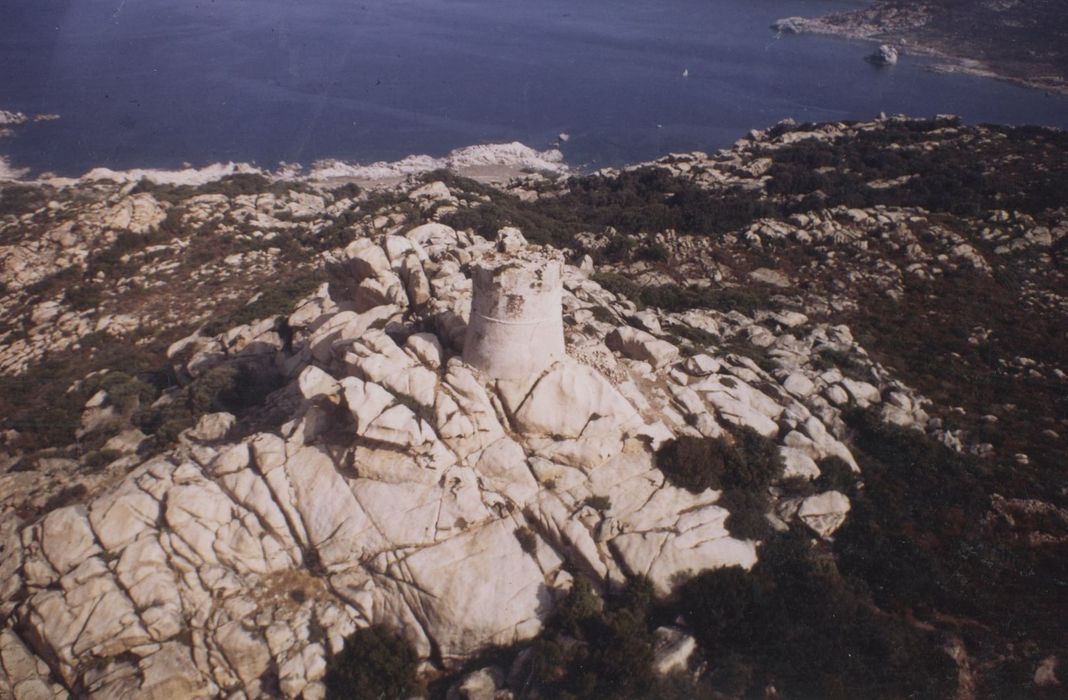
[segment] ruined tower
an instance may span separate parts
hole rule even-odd
[[[508,252],[495,252],[473,264],[471,309],[463,356],[464,361],[496,379],[520,379],[538,374],[563,355],[565,351],[561,307],[563,261],[559,251],[523,246]]]

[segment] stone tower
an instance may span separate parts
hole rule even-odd
[[[464,361],[496,379],[519,379],[536,375],[565,354],[561,306],[563,261],[559,251],[523,246],[508,252],[491,253],[473,265],[472,280],[473,285],[470,315],[463,355]]]

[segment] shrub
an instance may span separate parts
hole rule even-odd
[[[94,276],[101,272],[109,277],[121,277],[136,271],[136,263],[131,260],[123,261],[123,257],[141,250],[151,244],[163,241],[170,235],[168,230],[161,225],[157,230],[148,234],[138,234],[127,231],[119,234],[114,242],[109,246],[93,254],[88,262],[88,276]]]
[[[599,272],[592,274],[590,279],[598,284],[606,290],[618,296],[624,297],[636,302],[640,300],[641,288],[628,276],[623,274],[611,272]]]
[[[609,497],[605,496],[591,496],[585,499],[584,504],[597,511],[608,511],[611,507],[611,501]]]
[[[224,411],[240,416],[247,411],[263,405],[268,395],[282,386],[286,380],[277,369],[253,363],[236,362],[213,368],[182,389],[176,399],[162,407],[143,410],[134,416],[134,421],[145,433],[152,434],[165,443],[173,442],[183,430],[193,427],[201,416],[208,413]]]
[[[83,464],[91,471],[96,471],[122,457],[123,453],[117,450],[111,449],[102,449],[102,450],[91,452],[83,458]]]
[[[820,475],[816,482],[817,487],[822,491],[835,490],[847,494],[856,480],[856,475],[853,471],[851,466],[842,459],[836,456],[831,456],[821,460],[818,464]]]
[[[712,345],[717,339],[716,335],[705,330],[684,324],[674,323],[667,323],[665,330],[678,338],[687,341],[703,348]]]
[[[770,507],[768,487],[782,475],[784,466],[776,443],[748,428],[738,428],[732,439],[685,436],[665,442],[656,453],[656,464],[672,484],[696,493],[708,488],[724,490],[719,503],[731,512],[725,524],[734,537],[760,540],[770,534],[770,525],[765,516]]]
[[[535,554],[537,546],[537,539],[535,534],[529,527],[523,526],[518,528],[514,531],[514,535],[519,543],[522,550],[529,554]]]
[[[43,188],[35,186],[5,183],[0,188],[0,216],[8,215],[17,217],[34,211],[46,205],[48,198]]]
[[[634,248],[635,242],[631,236],[618,234],[612,236],[605,246],[596,251],[596,258],[598,262],[612,262],[616,263],[626,261],[631,257],[631,252]]]
[[[551,620],[552,627],[572,636],[577,637],[583,635],[583,627],[591,620],[597,619],[602,609],[602,602],[589,579],[583,576],[577,576],[574,580],[568,594],[555,611]]]
[[[733,464],[735,457],[733,449],[724,440],[717,438],[697,437],[685,435],[665,442],[656,453],[656,464],[671,483],[696,494],[708,488],[717,489],[721,488],[721,479],[728,466]]]
[[[358,698],[372,700],[391,700],[409,697],[421,691],[416,679],[418,660],[416,652],[406,640],[384,626],[377,625],[358,630],[346,639],[344,649],[329,660],[324,680],[328,697],[343,700]]]
[[[770,499],[766,489],[758,490],[748,490],[740,488],[729,488],[724,491],[718,503],[730,512],[725,522],[725,526],[733,537],[741,539],[763,539],[771,534],[771,527],[766,515],[770,507]]]
[[[88,494],[88,488],[83,484],[79,483],[74,485],[65,487],[50,497],[39,510],[40,514],[45,514],[59,508],[79,502]]]
[[[152,402],[159,396],[157,388],[137,377],[133,377],[122,371],[113,371],[105,374],[96,382],[90,382],[86,388],[88,393],[94,393],[98,388],[106,391],[109,399],[120,413],[128,414],[136,410],[141,406]]]
[[[268,286],[254,301],[229,312],[217,315],[202,328],[201,335],[214,336],[231,328],[274,316],[288,316],[293,310],[295,305],[300,299],[314,291],[323,280],[315,274],[300,271],[298,274]]]
[[[722,481],[724,488],[736,488],[751,491],[764,491],[783,474],[784,464],[777,445],[774,441],[747,427],[735,428],[733,435],[734,460],[729,470],[724,473]]]
[[[655,242],[648,242],[639,247],[634,256],[636,260],[651,262],[667,262],[670,258],[670,250],[663,243]]]
[[[542,637],[532,648],[530,663],[532,682],[528,697],[621,698],[660,697],[659,684],[651,669],[655,641],[651,632],[651,586],[646,579],[634,579],[622,592],[602,602],[587,579],[577,577],[568,595],[548,622]]]
[[[718,310],[725,313],[733,310],[751,316],[758,310],[771,306],[770,297],[773,291],[765,285],[751,285],[745,288],[714,288],[689,285],[668,284],[642,287],[626,275],[612,272],[602,272],[593,274],[590,278],[607,290],[629,299],[641,308],[654,307],[670,312],[680,312],[697,308]]]
[[[748,649],[751,642],[748,621],[754,601],[753,576],[740,567],[734,566],[705,572],[685,582],[676,593],[677,607],[683,615],[706,651],[712,655],[718,656],[732,649]]]
[[[728,685],[736,697],[759,691],[770,681],[784,697],[843,698],[945,697],[955,686],[955,666],[941,648],[941,639],[917,630],[903,620],[881,614],[838,573],[833,561],[810,543],[806,536],[796,531],[774,537],[763,545],[760,560],[749,574],[736,567],[705,572],[678,587],[674,603],[707,653],[730,661],[727,669],[713,676],[715,685]]]
[[[69,286],[64,293],[64,302],[68,304],[76,311],[84,311],[98,307],[103,300],[103,291],[101,287],[93,283],[82,283]]]
[[[708,488],[738,489],[753,492],[765,491],[782,473],[784,466],[776,443],[749,428],[737,428],[732,439],[684,436],[665,442],[656,453],[656,462],[658,467],[672,483],[695,493]]]

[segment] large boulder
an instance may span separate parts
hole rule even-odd
[[[646,332],[629,326],[620,326],[609,333],[605,341],[609,348],[618,352],[628,358],[647,362],[655,368],[663,367],[673,362],[678,358],[679,352],[677,347]]]
[[[829,537],[843,524],[850,509],[850,502],[845,495],[837,491],[829,491],[823,493],[807,497],[802,502],[797,514],[798,518],[807,526],[822,537]]]
[[[591,434],[622,433],[640,426],[642,421],[636,410],[603,375],[592,368],[569,359],[557,363],[538,381],[529,394],[514,411],[514,420],[519,431],[525,434],[573,438]]]

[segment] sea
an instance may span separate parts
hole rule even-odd
[[[769,26],[781,16],[813,16],[864,6],[855,0],[5,0],[0,8],[0,110],[60,115],[58,120],[25,124],[0,140],[0,154],[15,167],[73,177],[99,166],[115,169],[199,167],[216,162],[249,162],[264,168],[329,159],[364,163],[421,154],[437,156],[464,145],[519,141],[538,150],[558,146],[571,167],[586,170],[647,160],[671,152],[728,147],[751,129],[768,127],[785,118],[806,121],[869,119],[881,113],[925,116],[952,112],[969,123],[990,122],[1068,127],[1068,98],[995,80],[932,71],[929,60],[905,54],[897,66],[878,68],[864,61],[874,44],[819,36],[777,35]]]

